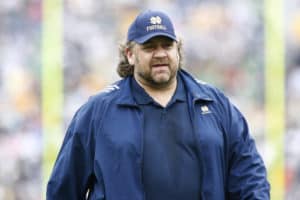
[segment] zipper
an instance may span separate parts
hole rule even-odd
[[[201,145],[200,140],[200,135],[197,130],[197,126],[196,121],[197,121],[196,110],[195,108],[197,99],[192,99],[191,95],[190,98],[191,99],[187,102],[191,102],[192,100],[192,105],[189,105],[190,113],[190,120],[191,118],[193,128],[194,136],[196,144],[196,148],[198,153],[197,157],[198,157],[199,164],[200,180],[200,192],[201,200],[204,200],[203,183],[204,171],[203,166],[204,160],[203,162],[202,150],[200,146]]]
[[[141,154],[140,171],[140,179],[143,196],[142,194],[143,197],[143,200],[146,200],[146,196],[144,182],[143,172],[144,164],[144,114],[141,108],[139,106],[138,108],[138,112],[139,112],[141,117],[140,126],[141,140],[140,146],[141,150]]]

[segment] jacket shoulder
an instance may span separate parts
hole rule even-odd
[[[199,92],[199,93],[203,94],[216,103],[222,101],[220,102],[228,101],[228,97],[224,94],[224,92],[212,84],[206,82],[202,80],[198,79],[194,77],[191,77],[191,78],[195,84]]]
[[[89,101],[94,101],[98,102],[108,100],[113,100],[120,91],[120,88],[121,90],[123,84],[121,79],[120,81],[118,81],[105,87],[97,93],[89,98]]]
[[[89,97],[89,98],[78,110],[76,114],[76,116],[83,116],[81,115],[88,112],[91,118],[95,120],[99,120],[107,107],[111,103],[118,99],[118,95],[122,86],[122,80],[119,81],[107,86],[97,93]]]

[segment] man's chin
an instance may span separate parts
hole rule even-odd
[[[170,76],[162,76],[160,77],[156,77],[156,78],[152,80],[152,84],[158,88],[162,88],[170,85],[171,83],[171,81]]]
[[[155,76],[153,79],[155,83],[160,84],[165,84],[169,82],[170,80],[170,76],[166,74],[162,74]]]

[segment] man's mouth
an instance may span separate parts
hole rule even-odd
[[[154,64],[151,66],[155,68],[158,67],[156,68],[161,67],[166,67],[170,66],[166,63],[162,63],[158,64]]]

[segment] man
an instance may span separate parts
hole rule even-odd
[[[219,90],[195,80],[192,76],[181,68],[181,44],[175,34],[173,25],[169,17],[164,12],[147,10],[138,15],[128,30],[127,43],[121,47],[121,58],[118,68],[118,72],[122,79],[99,94],[93,97],[77,111],[68,129],[47,187],[47,200],[83,199],[114,200],[196,200],[203,199],[218,200],[269,199],[269,184],[266,178],[266,171],[263,161],[256,149],[254,140],[250,136],[246,121],[242,115]]]

